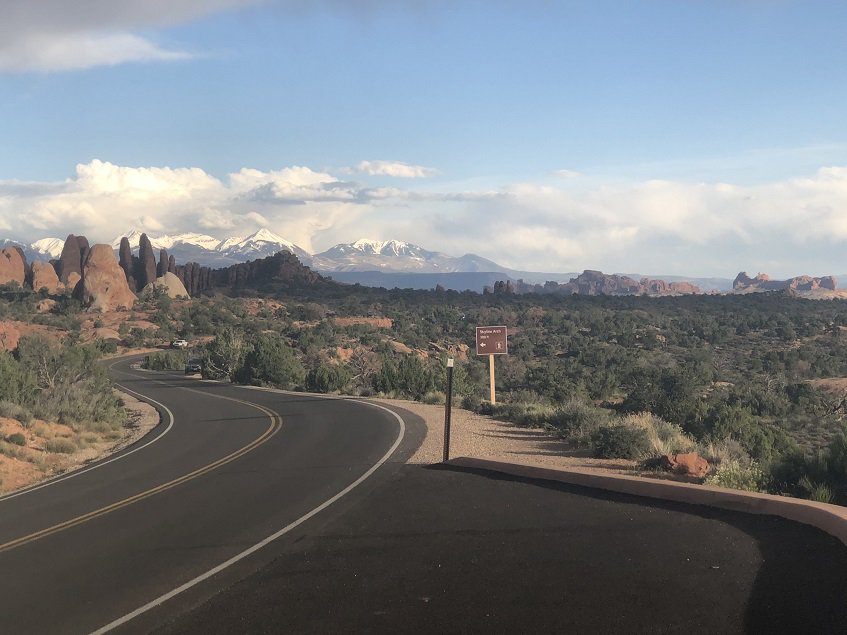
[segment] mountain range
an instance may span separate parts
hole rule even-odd
[[[189,233],[156,236],[148,234],[154,250],[165,249],[179,262],[195,262],[201,265],[216,268],[268,257],[279,251],[290,251],[304,264],[341,282],[377,286],[409,288],[432,288],[437,284],[449,289],[480,291],[497,280],[520,280],[532,284],[542,284],[547,281],[566,283],[579,274],[574,272],[558,273],[533,272],[514,270],[474,254],[467,254],[457,257],[398,240],[385,241],[362,239],[349,243],[338,244],[323,252],[312,254],[290,241],[266,229],[261,229],[248,236],[220,239],[200,233]],[[65,239],[50,237],[26,244],[10,239],[0,241],[0,247],[15,246],[23,250],[28,260],[59,258]],[[666,280],[687,281],[697,285],[704,291],[728,291],[732,289],[732,280],[719,278],[688,278],[677,276],[660,276]],[[137,250],[142,231],[133,230],[125,234],[133,250]],[[111,241],[111,246],[117,251],[122,235]],[[630,274],[636,280],[642,276]]]

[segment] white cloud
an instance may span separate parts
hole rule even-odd
[[[258,0],[73,0],[28,0],[24,2],[0,2],[0,72],[47,71],[64,71],[131,62],[168,61],[190,58],[192,54],[186,51],[163,48],[148,37],[142,37],[137,31],[171,26],[224,10],[256,4]]]
[[[369,236],[379,239],[397,238],[456,255],[476,253],[519,270],[572,271],[587,268],[655,274],[717,275],[732,276],[740,269],[767,271],[773,275],[844,273],[842,253],[847,241],[847,167],[823,168],[812,175],[752,186],[723,183],[696,183],[661,180],[573,189],[541,183],[512,183],[492,191],[433,192],[398,187],[374,189],[299,165],[269,172],[247,168],[218,179],[199,168],[125,167],[98,160],[77,166],[75,177],[56,183],[0,181],[0,226],[9,237],[31,242],[42,237],[81,234],[102,243],[135,226],[158,234],[201,230],[220,238],[246,234],[265,226],[309,251],[321,251],[336,243]]]
[[[112,66],[129,62],[168,61],[187,59],[192,56],[186,52],[166,50],[143,38],[129,33],[114,33],[112,34],[78,34],[42,35],[32,36],[14,46],[0,45],[0,71],[62,71],[77,70],[104,65]]]
[[[551,175],[559,177],[565,179],[574,179],[582,175],[577,171],[572,170],[568,169],[558,169],[552,171]]]
[[[437,169],[417,165],[413,165],[401,162],[381,161],[382,160],[370,161],[365,160],[360,162],[355,166],[343,168],[342,172],[347,174],[362,173],[374,176],[384,176],[406,178],[425,178],[434,176],[438,174]]]

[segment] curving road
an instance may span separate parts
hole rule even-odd
[[[149,373],[132,368],[128,358],[112,365],[112,374],[124,388],[156,405],[163,421],[151,434],[119,454],[92,467],[0,499],[0,633],[84,633],[132,622],[154,609],[160,620],[186,602],[198,602],[230,580],[238,580],[263,565],[275,556],[273,539],[283,534],[295,541],[309,527],[325,522],[364,495],[374,483],[390,474],[390,463],[402,462],[421,440],[422,427],[409,417],[408,423],[385,408],[354,401],[247,389],[170,374]],[[186,585],[176,598],[168,596]]]
[[[847,624],[847,547],[820,531],[780,519],[657,501],[453,467],[404,465],[424,434],[418,418],[356,401],[257,390],[134,370],[125,359],[111,369],[123,387],[154,402],[163,414],[163,424],[136,445],[88,469],[0,499],[0,633],[145,633],[416,632],[499,633],[526,632],[611,633],[845,633]]]

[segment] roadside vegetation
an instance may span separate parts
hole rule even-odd
[[[239,297],[216,296],[178,302],[155,297],[140,304],[118,330],[117,347],[162,347],[175,337],[184,337],[192,343],[191,351],[162,351],[147,358],[150,368],[181,369],[188,357],[201,359],[205,377],[301,390],[415,399],[429,403],[444,403],[445,358],[455,357],[454,396],[455,404],[523,426],[543,427],[598,456],[630,457],[649,467],[658,456],[696,450],[713,465],[709,483],[847,503],[847,303],[840,301],[807,301],[783,293],[665,298],[491,294],[329,287],[280,290],[267,298],[245,289]],[[474,327],[481,325],[509,326],[509,356],[496,359],[498,404],[488,404],[488,359],[473,355]],[[67,323],[71,335],[85,317],[68,300],[49,314],[35,317],[39,322]],[[0,306],[0,315],[23,315],[37,303],[34,293]],[[13,402],[32,412],[32,402],[16,397]],[[145,328],[127,326],[133,318]]]

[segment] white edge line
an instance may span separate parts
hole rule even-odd
[[[135,610],[92,632],[91,635],[100,635],[108,632],[128,622],[217,574],[261,549],[322,511],[347,494],[367,479],[390,458],[399,446],[405,435],[405,424],[402,418],[395,412],[384,406],[364,401],[358,401],[363,404],[381,409],[393,415],[399,423],[399,433],[394,443],[382,458],[357,479],[342,490],[312,510],[273,534],[215,567],[185,583],[169,592],[162,595]]]
[[[12,499],[76,477],[114,462],[122,459],[149,446],[164,437],[174,427],[174,415],[167,406],[147,396],[127,388],[119,384],[114,384],[122,390],[147,400],[161,407],[167,413],[169,420],[167,428],[161,433],[146,443],[131,450],[85,468],[68,473],[49,480],[39,485],[0,497],[0,502]]]

